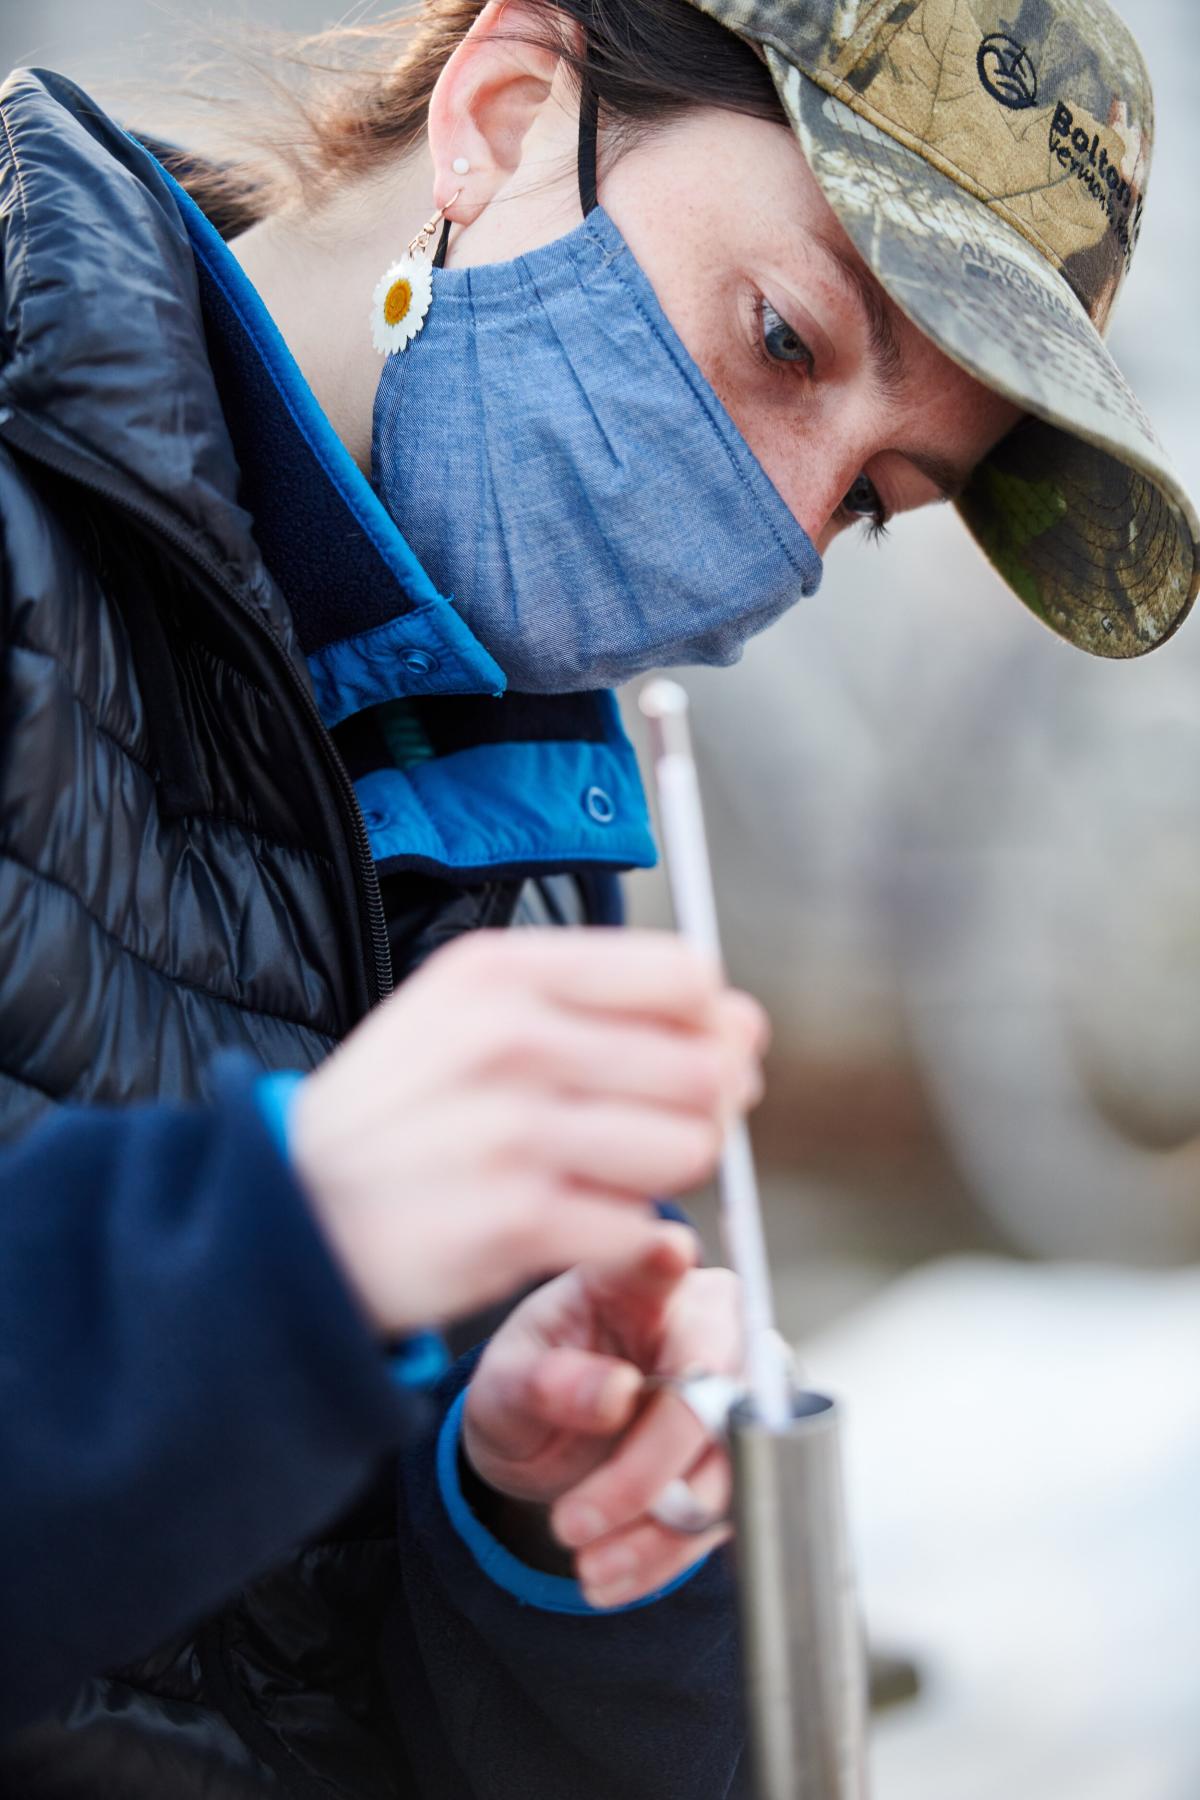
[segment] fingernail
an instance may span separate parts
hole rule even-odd
[[[670,1243],[677,1257],[693,1266],[698,1259],[700,1248],[700,1241],[695,1230],[690,1226],[678,1221],[671,1221],[664,1226],[662,1234],[664,1241]]]
[[[590,1404],[598,1418],[610,1418],[623,1415],[642,1385],[642,1379],[633,1368],[618,1368],[606,1372],[597,1378]]]
[[[599,1592],[620,1586],[629,1586],[637,1570],[637,1557],[628,1547],[617,1546],[597,1553],[594,1557],[585,1558],[581,1573],[582,1580],[586,1586]]]
[[[586,1503],[566,1507],[554,1522],[554,1528],[561,1542],[568,1547],[577,1548],[591,1542],[605,1534],[608,1528],[606,1519],[596,1507]]]
[[[669,1529],[690,1535],[696,1534],[719,1522],[710,1509],[701,1505],[690,1486],[685,1480],[677,1479],[668,1484],[651,1509],[651,1516]]]

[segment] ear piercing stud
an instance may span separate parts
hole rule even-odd
[[[461,156],[453,160],[452,169],[455,174],[460,176],[465,175],[470,172],[470,164],[467,158]]]

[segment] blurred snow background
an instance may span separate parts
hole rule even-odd
[[[810,1342],[809,1365],[850,1399],[852,1488],[870,1618],[882,1640],[914,1654],[924,1679],[921,1699],[882,1718],[877,1734],[877,1800],[1197,1800],[1200,1789],[1200,1402],[1200,1173],[1200,623],[1143,664],[1103,666],[1057,644],[997,584],[949,511],[900,522],[888,547],[838,546],[821,593],[752,647],[738,670],[690,675],[732,968],[771,1005],[777,1032],[770,1097],[757,1124],[785,1324]],[[1200,492],[1197,332],[1200,14],[1191,0],[1126,0],[1155,77],[1160,129],[1144,237],[1111,340],[1193,490]],[[183,42],[181,13],[152,0],[0,0],[0,60],[60,67],[127,112],[131,80],[151,83]],[[320,0],[259,0],[222,7],[219,15],[310,30],[338,16]],[[632,883],[637,918],[666,918],[660,878]]]

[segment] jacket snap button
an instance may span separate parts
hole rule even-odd
[[[597,786],[591,786],[585,796],[586,809],[593,820],[602,825],[608,825],[616,818],[616,807],[610,795],[603,789]]]
[[[384,828],[387,823],[385,816],[376,809],[366,809],[363,814],[364,822],[369,829],[378,830]]]
[[[405,668],[410,672],[417,675],[425,675],[431,673],[437,669],[438,665],[437,659],[430,653],[419,649],[414,649],[405,653],[402,660]]]

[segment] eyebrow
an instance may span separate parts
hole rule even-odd
[[[895,315],[895,306],[871,272],[850,247],[822,235],[819,240],[823,248],[857,298],[867,321],[871,354],[877,381],[887,397],[897,399],[905,377],[905,358]]]
[[[912,451],[901,452],[908,461],[936,487],[946,501],[956,501],[962,496],[970,481],[973,470],[965,469],[944,459]]]
[[[870,348],[875,377],[883,393],[892,400],[898,397],[905,378],[905,358],[897,321],[899,309],[866,265],[850,246],[818,234],[818,241],[860,303],[868,328]],[[938,489],[946,500],[957,500],[966,488],[973,472],[945,459],[912,451],[900,453]]]

